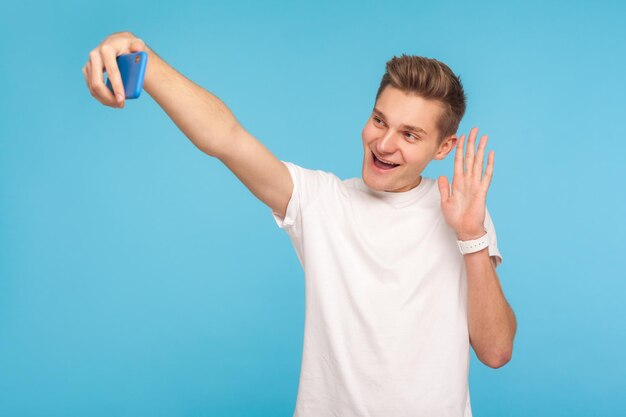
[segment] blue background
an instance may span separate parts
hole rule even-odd
[[[103,106],[90,96],[81,72],[90,51],[112,32],[130,30],[145,41],[175,68],[225,101],[243,125],[281,159],[333,172],[342,178],[361,176],[361,130],[368,117],[386,60],[403,53],[434,57],[447,63],[463,79],[469,106],[459,132],[478,126],[496,152],[495,176],[487,199],[505,261],[498,270],[506,297],[517,315],[518,327],[512,362],[495,371],[472,357],[469,381],[474,416],[626,416],[624,344],[626,340],[622,301],[626,288],[624,158],[623,132],[626,54],[626,8],[623,2],[395,2],[185,2],[24,2],[3,3],[0,23],[0,416],[291,416],[295,404],[301,356],[304,313],[303,273],[286,234],[277,227],[268,208],[255,198],[220,161],[198,152],[147,93],[120,110]],[[451,158],[428,167],[427,176],[451,174]]]

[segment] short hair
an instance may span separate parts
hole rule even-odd
[[[427,99],[439,101],[443,106],[443,112],[436,124],[439,131],[439,139],[440,143],[446,137],[455,133],[465,112],[466,106],[466,98],[460,78],[454,74],[446,64],[434,59],[419,56],[403,55],[399,57],[395,56],[386,63],[386,69],[376,95],[376,102],[386,86],[391,86],[407,93],[413,93]]]

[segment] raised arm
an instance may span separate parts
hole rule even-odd
[[[191,142],[199,149],[208,155],[220,159],[244,184],[256,197],[277,213],[283,217],[294,187],[287,167],[262,144],[242,127],[225,104],[217,97],[185,77],[168,64],[149,47],[145,42],[129,32],[119,32],[109,36],[89,54],[89,60],[83,68],[83,74],[92,96],[106,106],[120,108],[124,108],[124,100],[114,96],[104,83],[103,74],[106,70],[116,95],[123,97],[123,88],[120,74],[116,62],[116,57],[122,54],[143,51],[148,52],[148,60],[144,82],[144,90],[153,98]]]

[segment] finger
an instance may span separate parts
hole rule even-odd
[[[136,38],[131,42],[130,49],[131,52],[136,52],[145,50],[145,43],[142,39],[138,38]]]
[[[88,64],[86,64],[82,69],[82,73],[88,90],[90,93],[91,95],[91,90],[89,80]]]
[[[467,144],[467,148],[465,158],[465,172],[471,177],[473,169],[475,141],[477,135],[478,129],[476,128],[472,128],[469,136]]]
[[[112,107],[119,107],[112,93],[104,83],[103,72],[104,66],[98,49],[96,49],[90,53],[91,60],[90,79],[91,87],[94,97],[103,104]]]
[[[438,179],[438,185],[441,197],[441,202],[444,203],[449,199],[450,195],[450,190],[449,183],[447,177],[441,175]]]
[[[116,53],[114,49],[105,45],[101,46],[101,54],[107,74],[113,88],[118,105],[122,107],[125,99],[125,93],[121,76],[116,59]]]
[[[97,82],[97,71],[93,71],[93,64],[95,59],[97,63],[96,53],[97,55],[97,50],[92,50],[89,55],[89,60],[86,65],[86,69],[88,80],[90,92],[92,96],[96,99],[102,104],[108,105],[106,101],[103,100],[95,89],[94,84],[94,77]]]
[[[92,74],[91,65],[91,61],[90,61],[86,64],[85,68],[87,76],[87,80],[89,87],[89,89],[91,96],[97,99],[101,102],[96,95],[93,89],[91,82],[91,72]]]
[[[484,154],[488,139],[486,135],[481,137],[480,142],[479,140],[478,150],[475,156],[473,168],[472,173],[473,171],[473,176],[479,180],[481,179],[481,177],[484,165]]]
[[[88,90],[90,90],[89,78],[88,69],[88,62],[82,69],[82,73],[84,77]]]
[[[494,151],[490,151],[488,155],[488,160],[487,165],[484,176],[483,177],[481,181],[485,191],[486,192],[490,185],[493,174],[494,168],[495,153]]]
[[[461,178],[463,174],[463,159],[464,149],[465,135],[462,135],[459,139],[456,146],[454,165],[454,175],[453,182],[455,178]]]

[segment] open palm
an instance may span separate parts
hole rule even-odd
[[[488,137],[482,136],[478,145],[477,151],[474,150],[478,128],[473,128],[469,135],[467,151],[465,153],[465,135],[461,136],[456,146],[452,187],[449,186],[448,178],[444,176],[439,177],[438,184],[441,197],[441,204],[444,217],[449,226],[453,228],[460,240],[468,240],[480,238],[485,232],[484,223],[486,208],[486,197],[493,173],[494,159],[495,155],[493,151],[489,151],[487,166],[483,176],[484,155]]]

